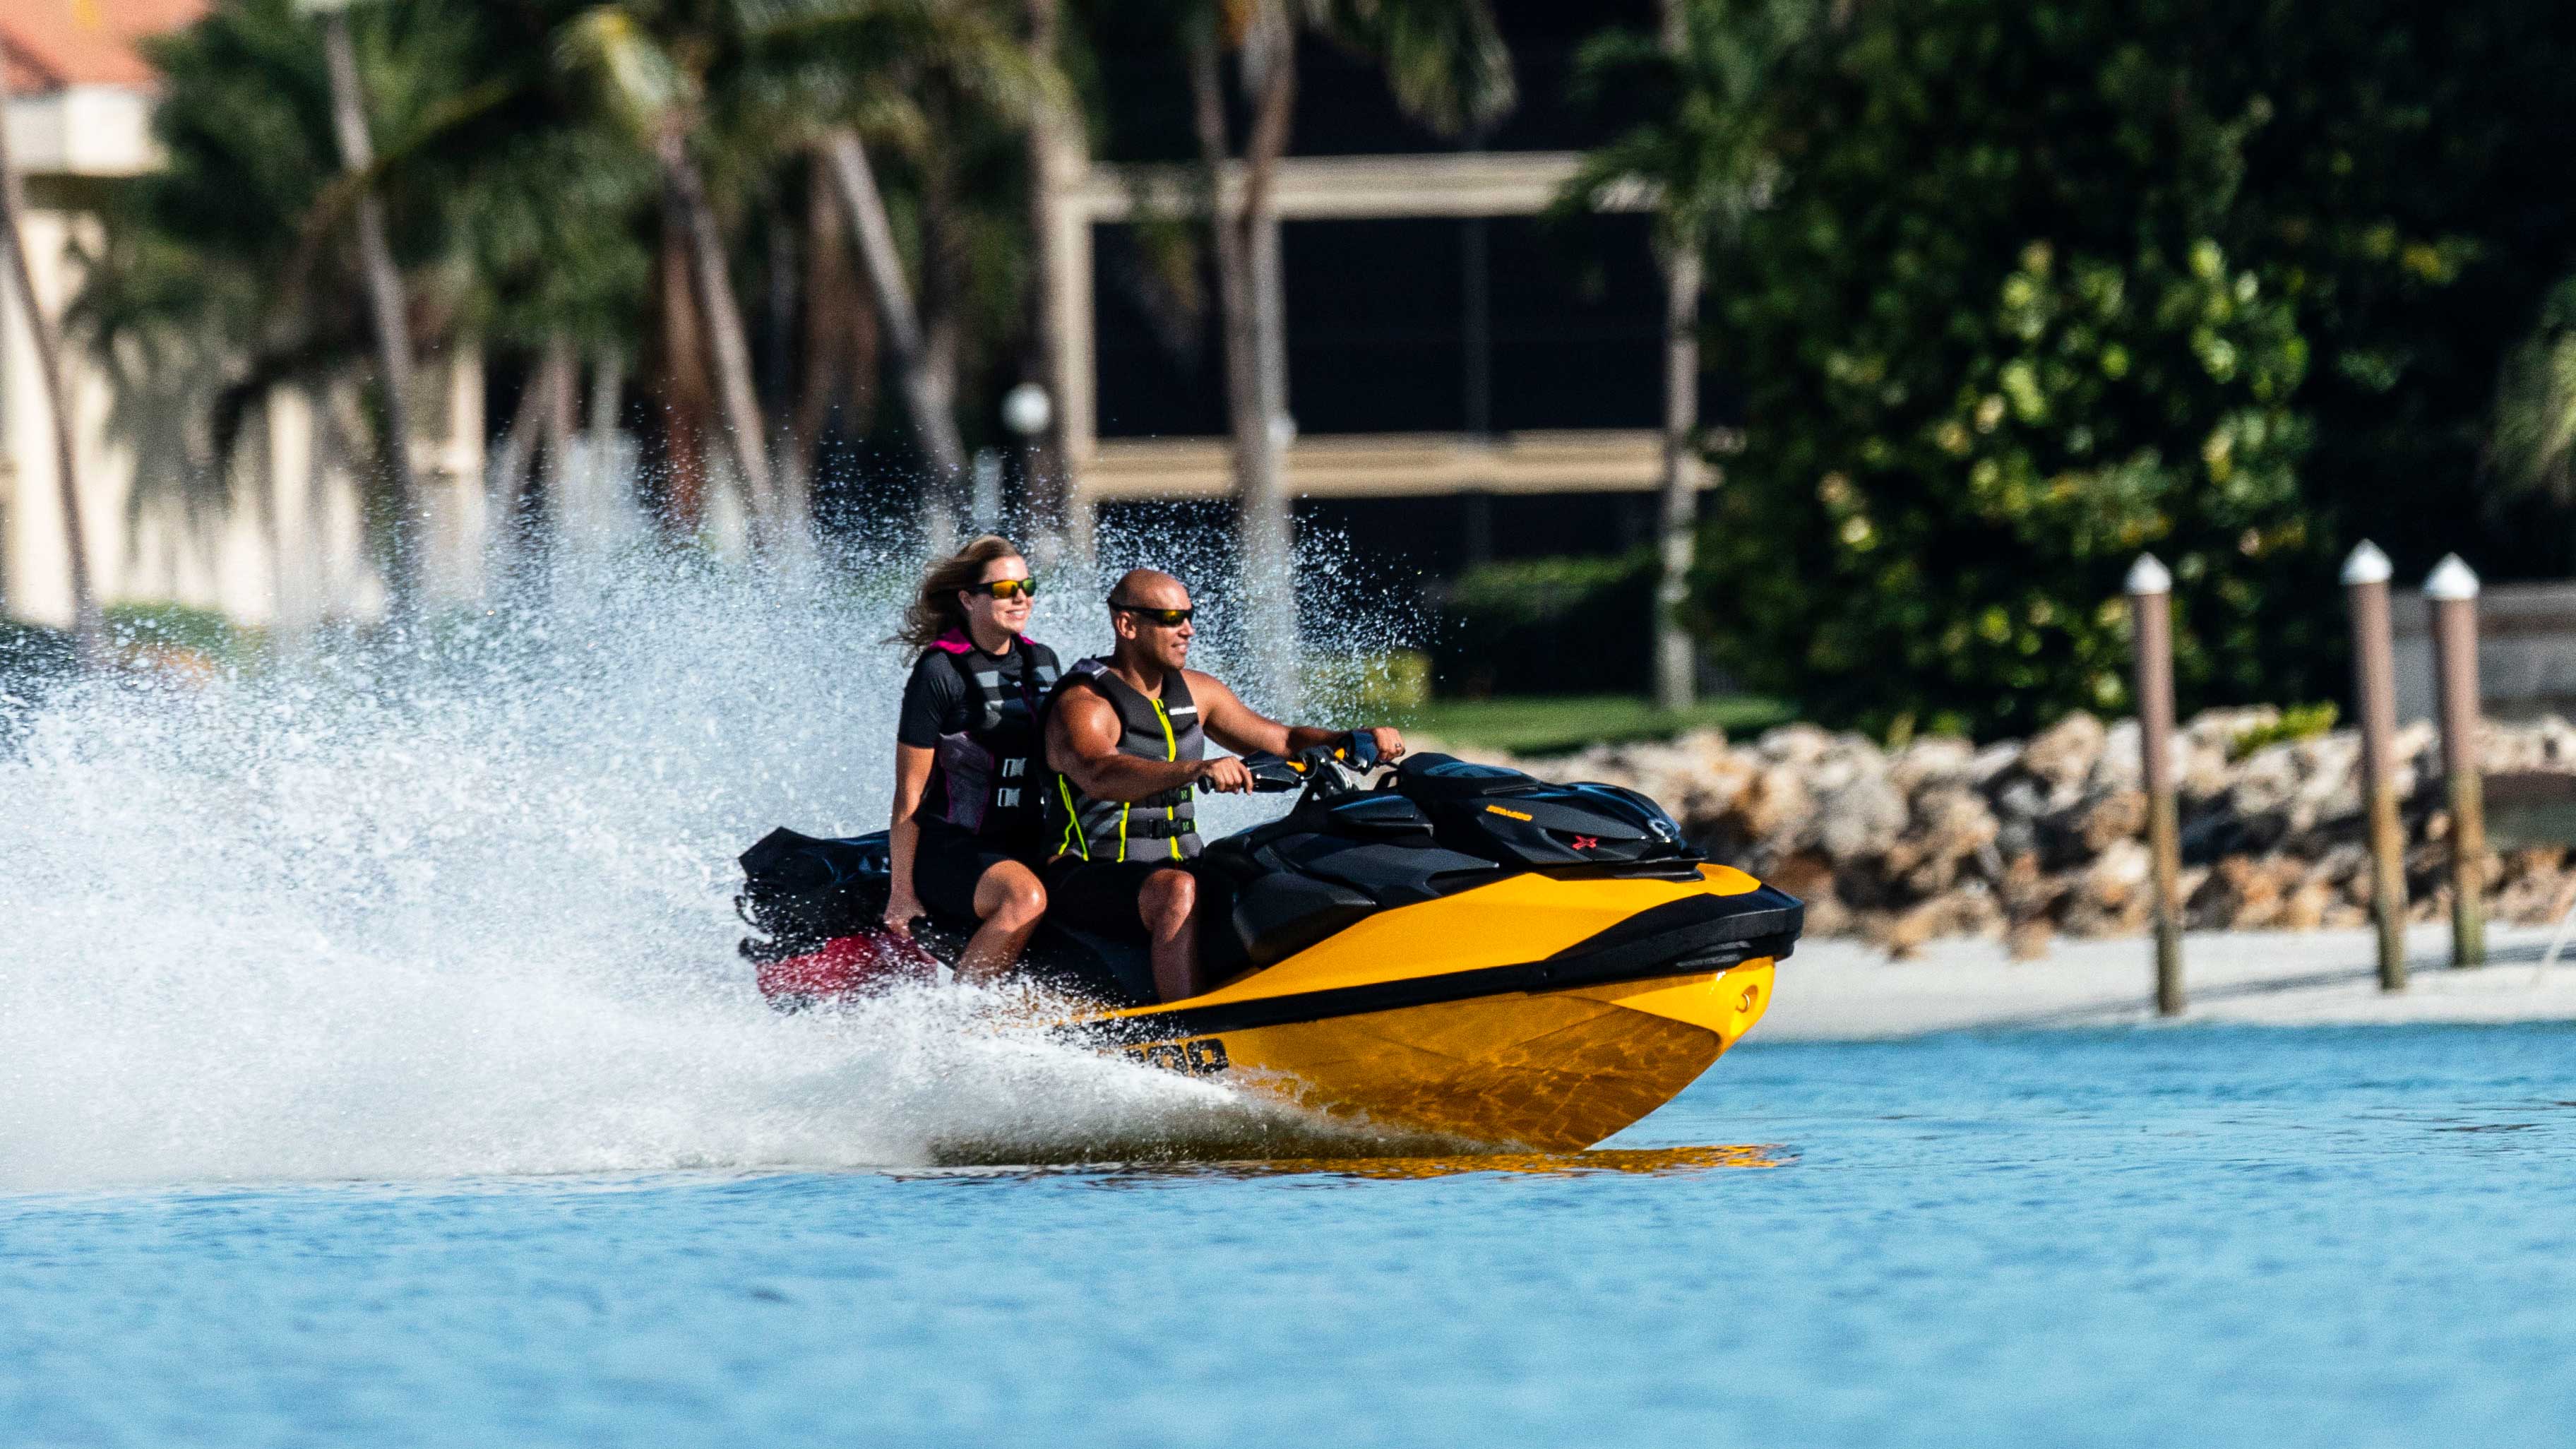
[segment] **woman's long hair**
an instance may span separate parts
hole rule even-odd
[[[997,559],[1024,556],[1014,543],[996,534],[976,537],[951,557],[934,562],[926,571],[893,639],[923,650],[948,631],[966,632],[966,615],[957,594],[980,583],[986,567]]]

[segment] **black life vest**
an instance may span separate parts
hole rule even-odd
[[[1046,646],[1018,636],[1013,647],[1023,654],[1018,681],[1008,681],[961,633],[951,632],[931,645],[957,672],[966,689],[966,729],[940,737],[921,813],[1014,850],[1033,854],[1045,831],[1045,770],[1042,739],[1038,726],[1041,702],[1059,679],[1058,657]]]
[[[1187,784],[1137,802],[1095,800],[1077,790],[1068,778],[1057,774],[1048,801],[1047,836],[1051,852],[1107,861],[1186,859],[1200,855],[1203,843],[1195,828],[1194,792]],[[1057,692],[1077,687],[1093,687],[1110,703],[1122,723],[1118,751],[1141,759],[1193,762],[1205,758],[1207,740],[1182,671],[1167,672],[1160,699],[1143,695],[1097,658],[1085,658],[1067,669]]]

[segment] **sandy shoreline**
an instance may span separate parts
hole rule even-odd
[[[2152,947],[2146,938],[2061,941],[2038,961],[2013,962],[1997,940],[1957,939],[1932,942],[1915,959],[1893,963],[1879,949],[1845,938],[1804,943],[1781,967],[1775,1004],[1751,1036],[1755,1042],[1880,1039],[1947,1031],[2084,1028],[2153,1022]],[[2382,994],[2376,982],[2374,934],[2367,930],[2191,934],[2183,950],[2188,1007],[2180,1022],[2304,1025],[2576,1021],[2576,942],[2545,972],[2537,965],[2552,933],[2542,928],[2491,931],[2488,966],[2465,971],[2448,967],[2449,929],[2436,923],[2409,930],[2410,986],[2403,994]]]

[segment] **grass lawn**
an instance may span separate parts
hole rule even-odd
[[[1481,700],[1434,700],[1411,714],[1405,725],[1446,744],[1524,754],[1561,753],[1594,744],[1670,737],[1689,729],[1714,725],[1734,734],[1754,732],[1789,720],[1794,712],[1783,702],[1759,696],[1727,696],[1702,700],[1690,710],[1676,715],[1658,710],[1645,696],[1507,696]]]

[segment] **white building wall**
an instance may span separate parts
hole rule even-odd
[[[0,580],[10,614],[59,627],[71,623],[69,568],[50,425],[49,400],[25,309],[14,285],[0,283],[0,507],[5,507],[6,576]],[[98,477],[82,501],[84,521],[97,517],[99,526],[86,541],[92,576],[104,590],[110,528],[102,506],[116,501],[122,490],[96,488],[97,482],[114,483],[113,461],[97,458],[103,431],[95,419],[87,379],[77,375],[69,380],[74,403],[76,454]],[[59,212],[37,211],[23,219],[22,234],[34,287],[58,316],[66,269],[71,219]]]
[[[153,394],[122,384],[84,345],[67,341],[65,363],[74,409],[77,464],[92,577],[103,602],[174,602],[218,610],[240,624],[294,627],[382,614],[383,580],[369,544],[362,478],[371,467],[354,375],[315,389],[282,386],[256,411],[223,478],[213,476],[206,406],[221,369],[210,358],[203,376]],[[0,611],[59,628],[72,619],[70,583],[47,402],[32,334],[12,287],[0,290]],[[415,461],[423,494],[425,584],[433,606],[482,598],[485,524],[481,358],[426,359],[417,383]],[[73,240],[98,245],[97,221],[83,214],[39,209],[24,226],[39,299],[57,320],[79,285]]]

